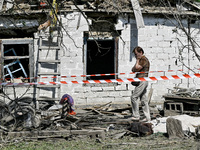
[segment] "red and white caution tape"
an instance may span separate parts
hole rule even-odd
[[[78,77],[87,77],[100,76],[104,76],[119,75],[131,74],[142,73],[149,73],[164,72],[169,72],[180,71],[184,71],[182,70],[168,70],[166,71],[155,71],[141,72],[137,72],[123,73],[112,73],[102,74],[98,74],[84,75],[79,75],[65,76],[61,76],[61,78],[65,78]]]
[[[17,79],[37,79],[41,78],[39,79],[54,78],[66,78],[81,77],[88,77],[101,76],[105,76],[120,75],[132,74],[141,73],[154,73],[169,72],[182,71],[184,70],[179,69],[181,70],[175,70],[159,71],[154,71],[142,72],[138,72],[122,73],[115,73],[99,74],[83,75],[78,75],[62,76],[48,76],[44,77],[46,76],[38,77],[22,78],[14,78]],[[11,78],[6,78],[6,80],[8,80]]]
[[[99,83],[115,83],[119,82],[122,83],[126,83],[136,81],[152,81],[169,80],[178,79],[195,78],[200,78],[200,74],[198,73],[194,73],[196,74],[189,74],[177,75],[165,76],[151,77],[135,78],[119,79],[114,79],[98,80],[90,80],[74,81],[68,81],[52,82],[40,82],[24,83],[9,83],[3,82],[5,83],[0,83],[0,85],[5,85],[9,86],[9,85],[13,86],[24,85],[48,85],[65,84],[82,84]]]

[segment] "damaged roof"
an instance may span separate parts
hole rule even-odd
[[[134,2],[138,2],[135,0],[57,0],[58,7],[59,11],[73,11],[79,9],[86,12],[103,12],[119,14],[122,13],[129,13],[133,12],[133,8],[132,3]],[[142,13],[170,13],[175,12],[184,14],[195,15],[199,15],[200,3],[193,0],[138,0],[139,3],[141,7]],[[53,0],[43,0],[42,2],[38,0],[15,0],[13,4],[8,3],[7,1],[3,0],[3,2],[0,2],[0,13],[1,15],[17,13],[23,14],[30,13],[37,13],[44,12],[46,9],[47,13],[52,7],[51,3],[52,5]]]

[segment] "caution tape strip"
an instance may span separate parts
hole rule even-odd
[[[164,72],[169,72],[180,71],[184,71],[182,70],[168,70],[166,71],[151,71],[141,72],[137,72],[123,73],[112,73],[102,74],[98,74],[84,75],[77,75],[65,76],[61,76],[61,78],[65,78],[78,77],[85,77],[100,76],[104,76],[119,75],[131,74],[142,73],[149,73]]]
[[[78,75],[62,76],[50,76],[46,77],[48,76],[37,77],[21,78],[13,78],[16,79],[37,79],[41,78],[39,79],[54,78],[66,78],[81,77],[88,77],[101,76],[105,76],[120,75],[132,74],[141,73],[155,73],[168,72],[183,71],[182,69],[178,70],[174,70],[160,71],[152,71],[142,72],[138,72],[122,73],[115,73],[99,74],[83,75]],[[10,78],[6,78],[6,80],[12,79]]]
[[[165,76],[151,77],[135,78],[119,79],[114,79],[98,80],[90,80],[74,81],[67,81],[51,82],[40,82],[24,83],[11,83],[3,82],[5,83],[0,83],[0,85],[10,85],[14,86],[19,85],[48,85],[65,84],[82,84],[99,83],[126,83],[136,81],[151,81],[168,80],[178,79],[195,78],[200,78],[200,74],[198,73],[194,73],[196,74],[191,74],[175,75]]]

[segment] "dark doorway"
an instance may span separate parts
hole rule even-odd
[[[86,69],[87,75],[95,74],[99,74],[114,73],[115,71],[115,44],[114,40],[87,40],[87,64]],[[87,80],[92,79],[92,80],[107,79],[113,79],[116,77],[113,75],[111,76],[92,76],[87,78]]]

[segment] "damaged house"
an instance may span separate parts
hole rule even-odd
[[[169,92],[167,90],[178,86],[187,88],[194,87],[198,89],[199,78],[182,78],[182,74],[191,74],[198,73],[199,69],[199,42],[200,38],[199,29],[200,25],[199,18],[199,13],[200,3],[194,1],[178,0],[174,1],[164,0],[110,0],[106,1],[100,0],[83,0],[79,1],[73,0],[43,0],[34,0],[30,1],[26,0],[3,0],[0,4],[0,35],[2,91],[11,97],[31,96],[36,102],[36,107],[40,109],[40,104],[44,101],[59,101],[62,95],[68,93],[75,99],[75,105],[90,105],[106,103],[110,102],[118,104],[129,104],[131,93],[134,88],[130,83],[130,78],[134,78],[135,74],[131,74],[131,70],[136,60],[132,52],[134,46],[141,46],[144,50],[151,64],[149,77],[155,80],[149,81],[148,92],[153,91],[151,98],[151,103],[163,103],[164,100],[162,96]],[[172,75],[181,76],[179,80],[175,80],[171,78],[167,79],[161,76],[170,76]]]

